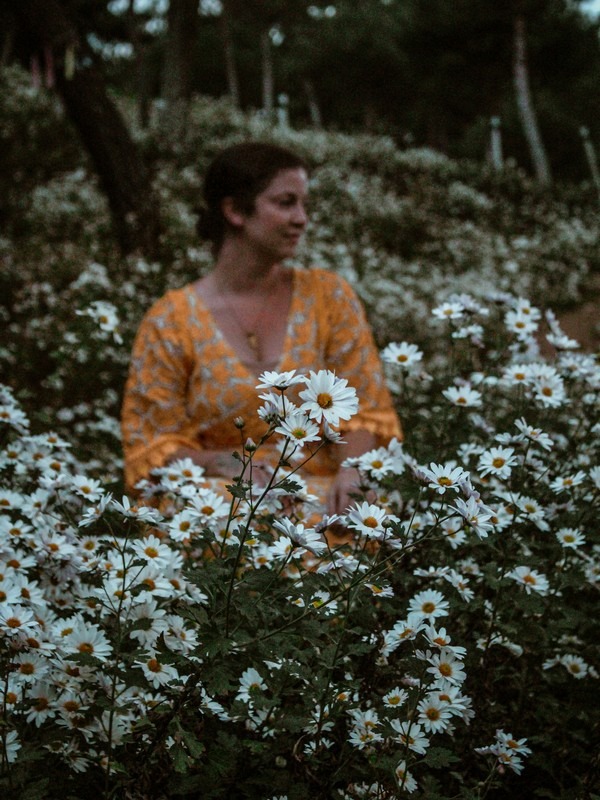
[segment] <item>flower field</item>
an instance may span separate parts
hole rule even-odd
[[[558,312],[590,297],[600,270],[600,225],[590,186],[543,194],[513,165],[500,174],[426,150],[400,150],[388,139],[268,129],[260,118],[244,117],[221,103],[196,101],[186,142],[176,153],[152,131],[137,134],[153,168],[164,217],[164,260],[117,254],[104,199],[51,97],[34,93],[21,73],[5,70],[0,103],[0,141],[17,141],[9,153],[15,184],[4,188],[0,315],[6,332],[0,345],[0,791],[9,798],[250,798],[261,800],[392,798],[600,798],[598,703],[600,656],[597,614],[600,584],[600,363],[562,331]],[[349,462],[361,475],[360,491],[343,520],[352,536],[335,548],[326,542],[324,519],[295,469],[311,453],[293,433],[302,427],[313,449],[337,438],[314,402],[316,380],[326,381],[342,419],[357,409],[342,377],[265,373],[257,384],[269,430],[264,441],[248,447],[240,427],[239,468],[224,499],[189,461],[161,470],[151,500],[135,502],[123,493],[118,415],[132,339],[145,308],[166,289],[191,280],[210,266],[210,251],[195,238],[193,213],[205,164],[222,145],[249,137],[275,139],[306,154],[313,167],[312,221],[299,261],[338,271],[352,282],[367,307],[406,437]],[[281,448],[280,466],[264,487],[253,482],[252,463],[272,443]]]

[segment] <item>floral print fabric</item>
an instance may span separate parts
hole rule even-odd
[[[142,321],[135,340],[122,410],[122,425],[126,485],[131,489],[155,467],[164,465],[179,447],[240,449],[240,431],[234,426],[234,419],[241,416],[246,422],[242,435],[258,441],[267,427],[256,413],[261,403],[256,386],[258,378],[239,358],[220,330],[217,323],[191,283],[183,288],[169,291],[153,305]],[[321,269],[299,270],[293,270],[293,290],[283,351],[276,369],[280,371],[295,369],[302,374],[327,368],[346,380],[356,389],[360,403],[358,415],[340,425],[340,431],[365,429],[375,434],[380,443],[401,435],[400,424],[386,386],[377,350],[361,304],[347,282],[335,274]],[[326,475],[335,473],[337,463],[323,453],[306,467],[309,472]]]

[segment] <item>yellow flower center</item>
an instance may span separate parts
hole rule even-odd
[[[501,468],[506,463],[505,459],[504,459],[500,457],[497,457],[492,461],[492,465],[496,468]]]
[[[320,393],[317,397],[317,404],[322,408],[327,409],[332,407],[333,403],[333,399],[329,393]]]
[[[369,516],[363,520],[363,524],[364,526],[372,529],[377,528],[378,524],[378,523],[377,519],[372,516]]]

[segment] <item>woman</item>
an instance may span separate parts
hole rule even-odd
[[[209,165],[204,184],[205,211],[200,222],[200,231],[212,241],[215,260],[213,271],[195,282],[168,293],[154,304],[143,320],[136,339],[125,394],[122,419],[126,481],[130,489],[156,467],[187,456],[204,468],[206,475],[232,479],[241,469],[232,454],[241,441],[233,419],[244,417],[244,435],[258,441],[266,427],[256,414],[260,402],[256,388],[258,375],[267,370],[332,370],[356,389],[360,404],[359,413],[341,427],[346,445],[337,445],[308,463],[305,472],[325,477],[329,513],[345,511],[356,479],[354,471],[337,469],[344,458],[359,455],[401,433],[385,384],[377,353],[362,307],[346,282],[334,274],[321,269],[297,270],[284,264],[294,254],[307,224],[308,177],[306,164],[294,152],[269,144],[250,142],[227,148]]]

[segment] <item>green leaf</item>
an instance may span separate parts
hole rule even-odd
[[[180,744],[176,744],[170,749],[170,753],[175,771],[180,774],[187,772],[189,768],[189,758],[186,749]]]
[[[244,499],[247,494],[247,490],[244,486],[237,484],[233,485],[229,484],[225,487],[229,493],[234,497],[240,499]]]
[[[445,768],[460,760],[448,749],[440,747],[432,747],[428,749],[424,759],[428,766],[435,768]]]

